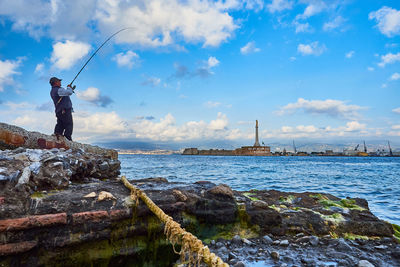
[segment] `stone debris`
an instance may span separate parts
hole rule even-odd
[[[92,192],[84,196],[84,198],[94,198],[98,195],[94,192]]]
[[[99,194],[97,201],[98,199],[98,201],[109,200],[115,200],[116,198],[110,193],[105,191],[101,191]]]

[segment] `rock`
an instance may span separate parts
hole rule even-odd
[[[287,240],[283,240],[281,241],[280,241],[279,245],[281,246],[285,246],[285,247],[289,246],[289,241]]]
[[[94,198],[98,195],[94,192],[92,192],[84,196],[84,198]]]
[[[273,242],[273,241],[268,235],[264,235],[266,236],[263,236],[263,241],[267,244],[272,244]]]
[[[218,248],[224,247],[224,244],[221,242],[217,242],[216,245],[217,249]]]
[[[376,246],[373,248],[380,250],[385,250],[389,247],[385,245],[378,245],[380,246]]]
[[[359,261],[357,266],[360,267],[375,267],[374,265],[367,260],[361,260]]]
[[[242,241],[244,244],[249,245],[254,244],[252,242],[245,238],[243,238]]]
[[[302,237],[301,237],[295,240],[296,243],[306,243],[310,242],[311,236],[304,236]]]
[[[400,259],[400,247],[398,247],[394,249],[395,250],[391,252],[393,253],[391,253],[394,258],[399,259]]]
[[[319,238],[315,236],[311,236],[309,241],[312,246],[317,246],[319,242]]]
[[[241,237],[239,235],[235,235],[232,239],[232,243],[236,245],[241,245],[242,241]]]
[[[282,267],[286,267],[289,266],[285,263],[283,263],[279,266]]]
[[[246,265],[241,261],[238,262],[234,265],[232,266],[237,267],[245,267]]]
[[[353,249],[352,247],[347,244],[347,243],[343,238],[339,238],[337,242],[338,242],[336,246],[337,250],[342,251],[352,251]]]
[[[183,202],[187,201],[188,198],[179,190],[174,189],[172,192],[175,197],[178,201],[182,201]]]
[[[99,165],[99,169],[102,171],[105,171],[109,169],[109,164],[105,161],[103,162]]]
[[[115,200],[116,198],[110,193],[105,191],[101,191],[99,194],[97,201],[98,199],[98,201],[109,200]]]
[[[228,185],[224,184],[220,184],[220,185],[214,187],[208,190],[207,193],[212,194],[219,197],[223,199],[224,198],[228,198],[232,199],[234,198],[234,194],[232,190]]]
[[[229,252],[228,257],[230,259],[236,259],[237,257],[237,255],[232,252]]]
[[[272,251],[270,254],[272,259],[273,258],[275,260],[279,260],[280,256],[279,252],[277,251]]]
[[[274,240],[272,244],[275,245],[279,245],[281,241],[279,240],[275,240],[275,242]]]

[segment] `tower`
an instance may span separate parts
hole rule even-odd
[[[258,120],[256,120],[255,135],[255,142],[253,146],[260,146],[258,135]]]

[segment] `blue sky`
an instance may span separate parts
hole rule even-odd
[[[56,76],[63,79],[63,85],[67,85],[98,46],[113,33],[125,27],[134,28],[122,32],[105,45],[76,80],[76,94],[72,96],[74,110],[74,139],[83,142],[93,142],[118,140],[164,142],[182,142],[218,140],[253,143],[255,119],[259,119],[260,139],[266,143],[274,141],[300,140],[329,142],[352,140],[389,140],[400,143],[400,1],[354,0],[268,0],[186,1],[170,0],[46,1],[12,1],[0,0],[0,121],[49,134],[53,132],[55,121],[54,111],[49,94],[49,77]]]

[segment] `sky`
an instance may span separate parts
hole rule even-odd
[[[190,0],[49,0],[0,0],[0,121],[22,127],[28,130],[52,134],[56,120],[50,96],[49,78],[53,76],[61,78],[63,87],[69,84],[86,61],[101,44],[114,33],[127,27],[108,42],[89,63],[76,80],[76,94],[72,95],[74,124],[73,140],[88,143],[112,141],[180,142],[223,141],[241,142],[245,145],[253,145],[255,120],[259,120],[259,138],[266,144],[277,141],[338,142],[360,140],[390,141],[400,143],[400,0],[228,0],[224,1]]]

